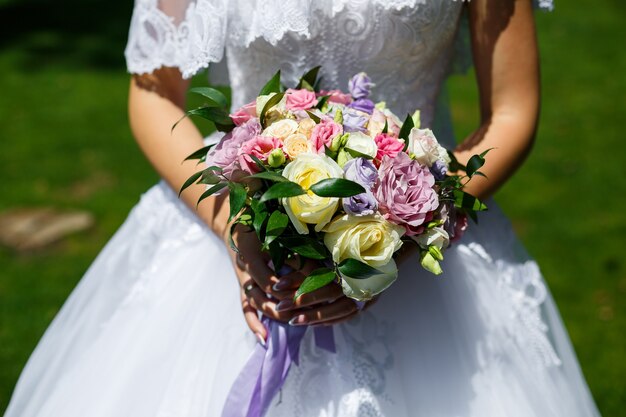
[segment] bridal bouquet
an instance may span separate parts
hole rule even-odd
[[[225,135],[218,143],[199,150],[187,158],[205,163],[207,167],[193,175],[182,187],[181,191],[195,183],[206,184],[207,188],[200,200],[220,192],[229,192],[230,222],[247,226],[255,233],[278,271],[288,258],[295,256],[317,260],[322,267],[310,274],[297,291],[296,297],[315,290],[335,281],[341,283],[345,295],[360,301],[368,300],[383,291],[396,280],[398,274],[394,257],[404,245],[414,244],[419,249],[421,266],[435,274],[442,274],[440,263],[448,246],[462,235],[467,226],[467,217],[476,219],[476,212],[487,209],[483,203],[463,191],[463,186],[473,175],[480,175],[486,152],[472,157],[466,166],[461,165],[452,154],[441,146],[430,129],[420,129],[419,111],[402,121],[388,109],[385,102],[374,103],[369,97],[373,83],[365,73],[356,74],[349,82],[349,92],[319,90],[318,67],[305,74],[295,88],[283,89],[279,72],[264,86],[256,100],[229,114],[226,96],[211,88],[198,88],[191,90],[206,97],[207,105],[186,113],[211,120]]]

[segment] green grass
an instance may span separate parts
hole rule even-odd
[[[99,0],[65,2],[62,9],[48,0],[1,1],[0,12],[6,21],[23,22],[28,12],[30,26],[0,27],[0,137],[3,147],[0,157],[0,210],[17,206],[52,206],[88,210],[96,215],[96,226],[87,232],[75,235],[47,250],[21,256],[0,247],[0,410],[4,410],[20,371],[36,343],[78,280],[142,194],[158,178],[140,153],[129,132],[126,114],[127,77],[122,56],[131,4],[120,5]],[[538,260],[555,297],[578,354],[584,372],[604,416],[625,416],[626,396],[626,307],[622,301],[626,294],[626,269],[622,255],[626,232],[624,166],[623,112],[626,102],[626,57],[619,43],[626,39],[626,5],[618,0],[598,0],[591,6],[581,0],[558,1],[556,14],[537,16],[542,53],[544,96],[542,119],[534,152],[519,173],[499,194],[497,199],[511,218],[528,251]],[[450,80],[450,91],[457,131],[460,137],[476,127],[476,92],[471,75]],[[38,17],[33,18],[32,7],[38,7]]]

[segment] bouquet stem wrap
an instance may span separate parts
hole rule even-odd
[[[301,341],[307,330],[307,326],[292,326],[264,317],[263,322],[269,332],[266,347],[258,343],[250,358],[236,379],[229,393],[221,417],[263,417],[273,399],[283,386],[292,363],[298,364],[298,355]],[[314,329],[316,346],[334,353],[335,349],[334,337],[332,327],[319,327]]]

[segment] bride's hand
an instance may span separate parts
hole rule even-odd
[[[269,259],[260,249],[260,243],[254,233],[241,226],[234,229],[233,240],[239,252],[231,251],[231,258],[241,289],[241,301],[245,319],[251,331],[252,330],[263,343],[267,337],[265,328],[259,319],[257,310],[272,319],[297,325],[308,324],[333,324],[349,318],[358,313],[358,308],[354,301],[346,298],[338,285],[330,285],[298,298],[295,303],[292,301],[296,290],[309,273],[320,266],[316,262],[308,261],[299,269],[298,261],[289,264],[295,270],[279,278],[269,266]]]

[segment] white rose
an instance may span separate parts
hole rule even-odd
[[[295,120],[289,119],[283,119],[277,121],[273,123],[262,132],[262,136],[268,136],[277,138],[283,141],[289,136],[297,131],[299,126]]]
[[[331,252],[334,263],[339,263],[346,259],[355,259],[376,268],[388,264],[392,259],[393,254],[402,246],[401,236],[406,232],[404,228],[388,221],[382,215],[354,216],[346,214],[333,220],[324,230],[324,243]]]
[[[392,259],[390,262],[376,268],[382,273],[365,279],[356,279],[345,276],[342,275],[342,287],[343,291],[346,296],[359,301],[367,301],[385,290],[397,279],[398,273],[395,261]]]
[[[434,246],[441,250],[442,250],[448,247],[450,243],[449,235],[443,227],[434,227],[426,230],[422,234],[412,237],[422,248],[426,249],[430,246]]]
[[[350,133],[346,143],[345,148],[350,151],[350,150],[355,151],[372,159],[377,155],[378,148],[373,138],[363,133],[359,132]]]
[[[339,198],[328,198],[318,196],[310,191],[297,197],[283,198],[281,201],[292,223],[300,234],[308,234],[307,224],[315,224],[315,230],[319,231],[330,222],[338,207]],[[334,160],[323,154],[299,153],[294,160],[285,167],[282,175],[289,180],[298,184],[306,190],[312,185],[324,179],[343,177],[343,170]]]
[[[446,149],[440,146],[432,131],[429,129],[421,129],[413,128],[409,135],[409,139],[408,152],[419,162],[429,167],[430,167],[438,160],[448,166],[451,161],[447,152]]]

